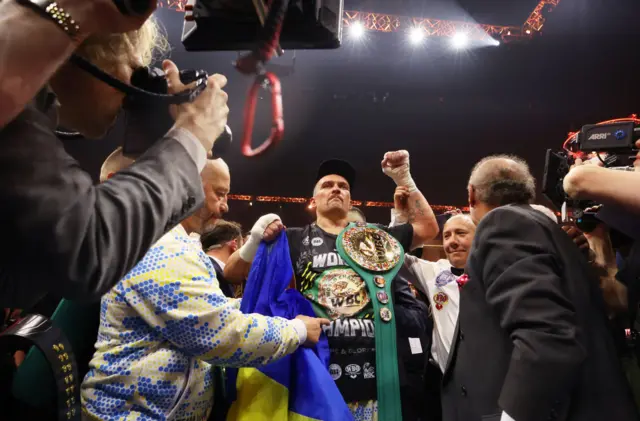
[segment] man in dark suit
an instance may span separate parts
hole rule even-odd
[[[47,86],[18,117],[0,129],[0,218],[4,223],[3,237],[7,246],[0,256],[0,308],[11,307],[28,308],[47,292],[78,300],[97,300],[123,277],[159,238],[200,207],[204,197],[200,173],[205,166],[207,153],[224,128],[228,112],[226,93],[221,89],[227,81],[222,75],[210,76],[207,87],[194,102],[172,107],[175,126],[132,165],[101,185],[95,187],[91,178],[66,151],[54,132],[58,124],[92,138],[101,138],[113,124],[122,107],[125,95],[67,63],[58,70]],[[123,34],[90,36],[75,51],[122,81],[128,82],[135,68],[150,64],[153,50],[159,43],[157,26],[150,20],[140,30]],[[164,63],[171,94],[184,90],[175,65],[168,60]],[[34,12],[33,19],[42,19]]]
[[[234,288],[232,284],[227,282],[224,277],[224,268],[230,256],[243,245],[243,238],[241,226],[236,223],[223,220],[218,220],[211,228],[207,229],[201,237],[201,241],[204,251],[210,258],[216,272],[216,277],[222,291],[228,298],[235,298]]]
[[[535,196],[535,183],[525,162],[516,157],[496,156],[483,159],[473,169],[468,186],[471,215],[478,225],[467,267],[468,282],[462,282],[461,303],[457,331],[443,381],[443,412],[445,421],[536,421],[545,420],[595,421],[610,420],[638,420],[607,325],[602,296],[597,279],[584,256],[558,225],[529,205]]]

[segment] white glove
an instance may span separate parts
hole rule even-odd
[[[402,151],[390,152],[385,153],[382,163],[382,167],[383,173],[390,177],[395,182],[397,186],[404,186],[408,188],[409,193],[412,193],[417,190],[416,185],[410,174],[409,155],[408,151],[404,150],[400,150]]]
[[[246,262],[251,263],[256,255],[259,246],[264,237],[264,232],[271,223],[280,220],[279,216],[275,214],[267,214],[258,219],[251,230],[249,238],[245,244],[239,249],[239,257]]]

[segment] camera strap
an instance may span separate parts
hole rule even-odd
[[[163,103],[168,105],[173,104],[180,104],[193,101],[206,88],[208,75],[205,71],[183,71],[180,75],[181,81],[186,84],[196,82],[196,87],[176,94],[158,93],[148,91],[126,83],[108,74],[93,64],[78,55],[75,54],[70,57],[70,62],[103,82],[124,93],[129,97],[133,97],[137,100],[145,100]],[[164,73],[160,70],[155,70],[155,76],[154,71],[149,69],[149,77],[164,77]]]

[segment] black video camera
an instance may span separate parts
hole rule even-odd
[[[285,3],[285,13],[279,40],[280,46],[285,49],[332,49],[340,47],[342,35],[342,26],[343,0],[272,0],[268,2],[264,0],[188,0],[182,34],[182,43],[188,51],[253,50],[260,36],[264,21],[264,4],[269,2],[271,8],[278,8],[280,4]]]
[[[80,56],[72,55],[70,59],[71,63],[112,87],[126,94],[124,105],[125,130],[123,142],[123,152],[125,156],[136,157],[142,154],[165,135],[174,124],[173,119],[170,114],[170,106],[192,101],[203,92],[207,85],[207,73],[202,70],[184,70],[179,73],[182,84],[196,83],[194,88],[175,94],[168,94],[168,84],[164,71],[158,68],[140,67],[133,72],[129,85],[106,73]],[[225,130],[217,139],[211,152],[214,158],[218,158],[228,150],[232,140],[232,134],[229,127],[225,125]]]
[[[182,41],[187,51],[249,50],[254,49],[265,19],[266,2],[273,7],[279,7],[276,3],[285,2],[286,10],[279,41],[282,48],[289,49],[332,49],[340,47],[342,35],[342,26],[343,0],[273,0],[268,2],[264,0],[187,0],[185,8],[185,19],[182,36]],[[148,12],[156,0],[112,0],[122,14],[137,16],[143,15]]]
[[[343,0],[186,0],[184,20],[182,43],[188,51],[251,50],[250,54],[244,56],[235,62],[235,68],[245,75],[253,75],[257,77],[250,91],[245,114],[245,131],[241,144],[242,153],[246,156],[257,156],[282,139],[284,128],[280,84],[278,79],[273,73],[265,72],[264,65],[272,57],[273,53],[282,54],[282,48],[301,49],[326,49],[337,48],[341,45]],[[166,105],[168,97],[175,99],[178,95],[166,95],[156,71],[149,71],[142,82],[131,81],[135,86],[124,86],[88,70],[93,75],[128,94],[128,100],[126,106],[128,128],[149,127],[151,121],[163,123],[164,119],[158,118],[161,108],[153,109],[156,105],[162,108],[160,98]],[[272,94],[273,122],[271,134],[258,148],[252,148],[251,139],[257,92],[262,87],[270,90]],[[113,0],[122,14],[142,16],[149,11],[155,0]],[[125,146],[124,154],[133,154],[133,150],[143,150],[141,131],[134,129]],[[215,144],[214,153],[226,144],[219,139]],[[149,96],[157,98],[152,102],[148,102]]]
[[[180,71],[180,79],[183,84],[198,83],[193,91],[186,91],[185,96],[175,95],[168,95],[168,85],[164,71],[158,68],[141,67],[135,70],[131,79],[131,85],[143,91],[130,93],[125,97],[124,106],[125,130],[123,148],[123,155],[128,156],[138,156],[148,149],[158,140],[171,129],[174,123],[169,107],[173,104],[193,101],[206,86],[207,73],[202,70],[186,70]],[[214,158],[218,158],[228,150],[232,140],[232,134],[229,126],[225,126],[225,130],[214,143],[212,154]],[[153,96],[147,93],[158,94]]]
[[[592,152],[605,152],[608,156],[613,155],[617,156],[621,158],[625,156],[634,155],[637,151],[635,144],[640,138],[640,125],[633,119],[624,119],[592,125],[586,125],[566,143],[565,148],[571,152],[591,153]]]
[[[598,208],[600,204],[587,200],[573,200],[567,196],[563,188],[563,181],[575,159],[580,158],[586,159],[590,154],[595,152],[602,163],[604,167],[619,170],[633,170],[629,164],[629,158],[633,158],[637,150],[635,143],[640,137],[640,120],[633,116],[629,118],[613,120],[594,125],[586,125],[577,133],[572,133],[565,142],[563,151],[558,152],[547,149],[542,188],[543,193],[563,215],[563,220],[569,217],[569,211],[574,222],[583,232],[589,232],[596,228],[599,221],[596,217],[597,212],[589,210],[593,208]]]

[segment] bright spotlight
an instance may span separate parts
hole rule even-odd
[[[425,35],[423,28],[415,27],[410,30],[409,35],[409,40],[411,44],[416,45],[421,44],[425,37]]]
[[[364,34],[365,32],[365,28],[362,22],[357,21],[352,24],[349,28],[349,32],[350,36],[357,39],[361,38]]]
[[[498,40],[493,39],[492,41],[492,45],[495,46],[500,46],[501,44],[502,43]]]
[[[453,37],[451,42],[453,47],[457,49],[461,49],[466,47],[468,45],[469,39],[468,35],[465,33],[456,33]]]

